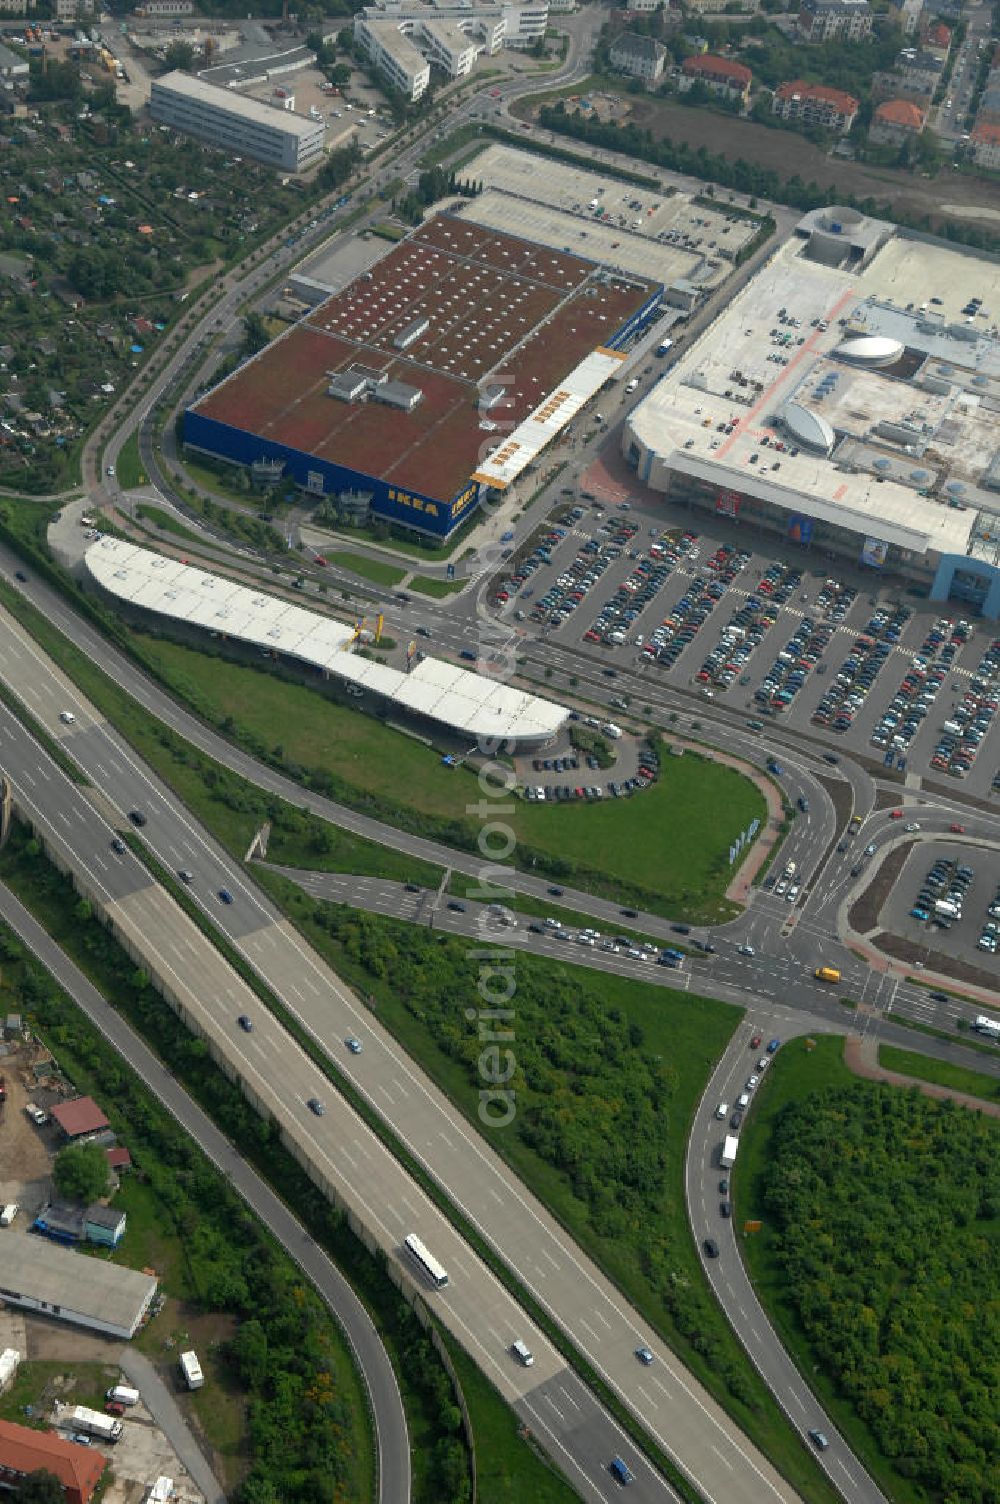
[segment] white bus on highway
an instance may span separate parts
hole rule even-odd
[[[435,1288],[439,1289],[448,1284],[448,1277],[447,1273],[428,1251],[422,1243],[413,1233],[405,1238],[404,1245],[407,1251],[424,1275]]]

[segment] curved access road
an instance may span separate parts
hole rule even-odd
[[[395,1372],[370,1316],[346,1279],[279,1198],[244,1159],[138,1035],[53,940],[10,890],[0,883],[0,919],[10,927],[154,1095],[207,1155],[313,1284],[342,1329],[367,1390],[377,1448],[379,1504],[408,1504],[410,1493],[410,1448],[405,1414]]]

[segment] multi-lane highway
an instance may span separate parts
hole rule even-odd
[[[245,959],[487,1242],[682,1471],[708,1496],[751,1501],[794,1498],[783,1479],[646,1328],[641,1318],[387,1033],[163,785],[10,618],[0,615],[0,661],[5,682],[94,782],[90,798],[38,755],[37,747],[8,713],[1,748],[21,804],[104,896],[131,912],[130,944],[142,946],[183,995],[183,1007],[238,1066],[252,1098],[264,1101],[295,1142],[323,1155],[323,1175],[360,1214],[395,1259],[406,1231],[432,1229],[423,1240],[460,1273],[442,1297],[442,1318],[509,1398],[531,1402],[531,1423],[556,1459],[587,1415],[572,1450],[573,1470],[587,1477],[591,1497],[605,1497],[609,1474],[592,1470],[598,1445],[605,1451],[617,1439],[614,1423],[591,1396],[585,1406],[566,1367],[551,1348],[549,1364],[536,1363],[529,1386],[507,1352],[516,1335],[544,1353],[544,1339],[386,1151],[237,977],[210,970],[223,964],[182,912],[148,883],[137,863],[109,851],[110,832],[91,807],[91,798],[119,825],[136,809],[145,819],[139,833],[165,867],[192,872],[191,893]],[[656,1373],[643,1379],[633,1350],[644,1342],[658,1355]],[[560,1408],[557,1395],[534,1388],[549,1377],[574,1395],[573,1407]],[[322,1127],[339,1131],[327,1138],[305,1106],[313,1096],[327,1105]],[[667,1487],[649,1467],[644,1496],[655,1497]],[[241,1013],[255,1021],[251,1035],[236,1026]],[[348,1036],[363,1042],[360,1056],[345,1048]],[[580,1439],[588,1437],[587,1467],[581,1463]]]
[[[378,1497],[380,1504],[406,1504],[410,1496],[410,1446],[405,1412],[394,1369],[370,1316],[349,1283],[266,1182],[262,1180],[142,1040],[8,889],[0,884],[0,920],[9,926],[141,1079],[147,1089],[184,1128],[311,1281],[344,1330],[368,1392],[377,1449]],[[0,748],[9,740],[10,721],[0,725]],[[46,782],[44,761],[37,770],[43,788]]]
[[[302,958],[303,948],[224,854],[195,827],[184,810],[113,736],[68,683],[62,680],[18,629],[6,622],[3,657],[5,677],[40,722],[64,738],[67,750],[89,771],[99,789],[114,789],[118,820],[128,808],[139,808],[148,817],[143,832],[165,865],[193,872],[192,895],[203,899],[216,921],[329,1051],[335,1054],[348,1033],[365,1040],[364,1064],[369,1080],[356,1081],[411,1147],[434,1145],[433,1160],[439,1160],[441,1136],[457,1132],[455,1162],[441,1180],[453,1189],[468,1180],[469,1157],[464,1126],[453,1118],[443,1130],[431,1123],[421,1135],[406,1081],[411,1067],[333,978]],[[809,1010],[810,1027],[844,1027],[839,1006],[811,976],[816,959],[816,937],[810,937],[802,916],[787,935],[787,910],[777,899],[760,898],[747,919],[729,927],[755,937],[755,956],[743,956],[726,934],[718,935],[719,947],[698,972],[698,990],[764,1008],[790,996]],[[816,804],[815,839],[809,840],[810,821],[796,825],[797,851],[805,880],[810,881],[812,867],[828,849],[834,832],[812,753],[788,762],[785,777],[802,780]],[[142,676],[94,633],[93,643],[84,643],[127,689],[135,686],[184,734],[190,718],[142,680]],[[530,1287],[543,1304],[552,1302],[551,1276],[533,1234],[511,1261]],[[625,1396],[635,1382],[630,1343],[649,1339],[637,1317],[630,1317],[619,1349],[616,1385]],[[78,638],[89,633],[63,603],[30,580],[24,587]],[[591,1360],[600,1368],[603,1343],[588,1302],[575,1333]],[[828,1465],[845,1468],[857,1498],[872,1498],[870,1479],[840,1445]],[[371,1081],[372,1040],[377,1036],[394,1058],[387,1079]],[[568,893],[563,900],[583,910],[599,906],[608,922],[619,914],[614,906]],[[625,970],[627,958],[587,950],[585,961]],[[864,993],[870,973],[849,952],[844,962]],[[653,932],[669,932],[665,920],[643,915],[636,923]],[[446,909],[436,922],[458,926],[470,918]],[[339,993],[346,1008],[334,1024],[327,1002]],[[532,935],[539,950],[558,953],[559,942]],[[497,1204],[519,1195],[517,1188],[505,1183],[497,1192]],[[706,1488],[704,1466],[685,1461],[693,1477]],[[215,896],[224,885],[235,895],[234,905],[220,904]],[[815,890],[815,902],[835,902],[837,889],[831,897],[820,883]],[[77,719],[67,730],[57,718],[61,710],[70,709]],[[476,1213],[475,1197],[456,1195],[466,1213]],[[787,1009],[777,1008],[786,1033],[796,1026]],[[290,940],[288,965],[279,967],[277,951]],[[456,865],[456,854],[438,847],[433,854]],[[480,1208],[475,1220],[487,1231],[491,1219]],[[229,1032],[237,1010],[233,998],[227,1005]],[[516,942],[527,943],[529,932],[521,924]],[[108,865],[110,858],[103,851],[89,858]],[[805,945],[809,955],[795,957],[793,945]],[[615,1311],[604,1316],[613,1331]],[[440,1176],[442,1166],[425,1161]],[[25,778],[38,776],[24,767]],[[773,1383],[776,1375],[762,1368]],[[794,1406],[786,1405],[794,1422]]]
[[[107,913],[116,935],[135,958],[163,980],[184,1021],[206,1039],[214,1055],[236,1073],[249,1099],[279,1125],[283,1138],[325,1192],[353,1210],[373,1240],[413,1278],[401,1249],[407,1234],[416,1232],[449,1272],[448,1288],[424,1295],[437,1316],[478,1363],[585,1500],[608,1500],[617,1496],[608,1467],[614,1456],[626,1456],[637,1481],[635,1497],[656,1502],[676,1497],[528,1316],[330,1081],[133,855],[112,850],[114,808],[100,795],[69,780],[6,708],[0,705],[0,758],[14,788],[16,807]],[[387,1036],[358,1010],[350,1023],[365,1045],[359,1058],[343,1048],[345,1023],[328,1015],[318,980],[308,976],[308,957],[303,955],[302,985],[316,996],[315,1038],[322,1047],[353,1066],[352,1085],[417,1109],[422,1095],[421,1082],[384,1057]],[[491,1187],[502,1217],[519,1225],[524,1267],[537,1249],[548,1285],[578,1282],[612,1364],[631,1378],[640,1328],[622,1312],[614,1325],[601,1309],[599,1292],[586,1290],[587,1271],[568,1247],[561,1263],[533,1236],[532,1207],[512,1187],[505,1199]],[[172,848],[204,872],[213,853],[176,806],[163,807],[155,790],[147,785],[148,833],[161,861],[169,860]],[[105,762],[106,784],[127,790],[132,767],[127,753],[95,718],[81,735]],[[726,1437],[725,1416],[714,1422],[731,1455],[724,1464],[749,1468],[768,1499],[793,1499],[764,1460]],[[686,1406],[699,1400],[672,1380],[670,1355],[664,1352],[652,1407],[683,1426]],[[393,1427],[380,1449],[391,1498],[405,1497],[408,1478]],[[256,936],[262,948],[277,947],[281,938],[261,914]],[[509,1352],[515,1340],[525,1340],[536,1360],[528,1371]],[[93,1013],[95,1021],[117,1038],[116,1015]],[[184,1100],[171,1103],[184,1125],[190,1120]],[[239,907],[251,897],[243,884],[233,888]],[[244,917],[238,939],[248,941],[254,933]],[[439,1152],[451,1146],[443,1128],[436,1135]],[[471,1176],[485,1174],[473,1153]],[[61,974],[57,956],[45,955]]]

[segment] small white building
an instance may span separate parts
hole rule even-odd
[[[10,1347],[0,1352],[0,1394],[5,1393],[12,1385],[21,1361],[21,1353],[17,1350]]]

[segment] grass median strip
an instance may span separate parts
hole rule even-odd
[[[1000,1101],[1000,1079],[963,1066],[885,1044],[879,1044],[879,1063],[886,1069],[922,1081],[937,1085],[993,1103]]]

